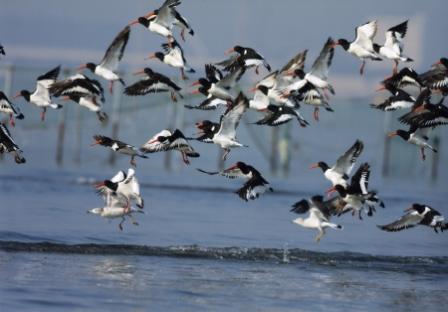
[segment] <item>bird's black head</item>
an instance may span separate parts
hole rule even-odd
[[[248,174],[251,170],[251,166],[249,166],[243,162],[239,161],[233,166],[240,169],[243,174]]]
[[[165,55],[161,52],[156,52],[155,54],[154,52],[154,57],[158,59],[163,62],[164,56]]]
[[[410,135],[410,133],[404,130],[403,130],[400,129],[395,131],[395,134],[399,136],[403,139],[407,141],[409,139]]]
[[[329,170],[329,167],[325,162],[321,161],[317,163],[312,165],[311,168],[321,168],[324,173],[328,168]]]
[[[118,183],[113,182],[109,180],[104,180],[104,182],[103,182],[106,187],[115,192],[116,191],[118,187]]]
[[[281,106],[273,105],[274,104],[269,104],[267,107],[268,110],[272,112],[276,112],[280,110],[281,108]]]
[[[6,94],[5,96],[4,92],[0,91],[0,99],[7,99]]]
[[[265,95],[267,95],[269,90],[270,89],[266,86],[264,85],[260,85],[256,88]]]
[[[413,203],[411,207],[407,210],[409,210],[409,209],[417,211],[419,214],[423,213],[425,211],[426,207],[427,206],[423,205],[417,203]]]
[[[95,141],[92,145],[92,146],[97,144],[105,146],[112,146],[114,142],[115,141],[110,138],[105,136],[99,135],[94,135],[93,137]]]
[[[21,90],[19,93],[25,100],[29,102],[30,101],[30,97],[31,93],[27,90]]]
[[[198,83],[203,86],[205,87],[209,87],[211,86],[211,82],[208,80],[204,78],[200,78],[199,80],[198,78]]]
[[[341,45],[344,50],[348,50],[350,45],[351,44],[347,41],[349,40],[343,39],[339,39],[337,42],[338,45]]]
[[[151,76],[155,73],[154,72],[151,68],[147,67],[145,68],[143,69],[145,70],[143,70],[146,75]]]
[[[69,95],[69,97],[68,95],[69,99],[78,103],[79,103],[81,97],[78,95]]]
[[[209,130],[216,124],[208,120],[204,120],[200,122],[198,122],[195,124],[196,128],[203,130]]]
[[[341,197],[345,197],[347,193],[346,189],[341,185],[338,184],[334,186],[334,189],[338,192]]]
[[[233,50],[238,53],[241,54],[244,52],[245,48],[244,48],[241,46],[237,45],[233,47]]]
[[[444,57],[439,60],[440,64],[441,64],[447,68],[448,68],[448,58],[444,58]]]
[[[93,72],[94,72],[97,65],[93,63],[89,62],[90,63],[86,63],[85,66],[86,68]]]
[[[304,73],[303,69],[296,69],[294,72],[294,76],[297,77],[301,78],[299,79],[304,79],[305,75],[305,71]]]
[[[146,27],[148,27],[151,21],[151,19],[148,19],[144,17],[139,17],[138,19],[138,23]]]

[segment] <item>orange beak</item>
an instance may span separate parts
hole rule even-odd
[[[192,87],[195,86],[200,85],[200,82],[198,81],[193,82],[190,86]]]
[[[66,101],[70,100],[70,97],[68,96],[64,96],[60,98],[62,99],[60,100]]]
[[[145,74],[145,73],[143,69],[138,71],[137,71],[132,74],[134,75],[138,75]]]
[[[150,54],[147,58],[146,56],[145,60],[147,60],[151,59],[156,58],[155,53]]]
[[[248,92],[252,92],[252,93],[256,91],[257,89],[257,87],[254,87],[250,89],[249,88]]]
[[[230,171],[237,168],[238,167],[235,163],[234,165],[224,170],[225,171]]]
[[[318,168],[319,167],[318,163],[314,163],[316,164],[312,164],[310,167],[310,169]]]
[[[329,196],[336,191],[336,189],[334,186],[332,187],[326,191],[327,196]]]
[[[133,21],[129,22],[128,26],[130,26],[134,25],[138,23],[138,19],[134,20],[131,20]]]
[[[392,132],[388,133],[388,137],[391,138],[396,135],[398,134],[394,131],[395,132]]]
[[[198,90],[194,90],[190,93],[193,94],[199,94],[200,93],[199,88]]]
[[[226,56],[227,55],[234,52],[234,48],[231,48],[226,51],[225,52]]]
[[[95,141],[95,142],[90,145],[90,146],[94,146],[99,144],[102,142],[98,141]]]
[[[20,92],[19,92],[15,95],[14,95],[13,99],[17,98],[22,96]]]
[[[288,71],[283,75],[288,76],[295,76],[295,71],[294,70],[290,70]]]
[[[81,71],[86,68],[87,68],[87,65],[85,64],[81,65],[77,68],[77,71]]]
[[[385,86],[381,86],[379,87],[374,91],[377,92],[387,89],[385,87]]]

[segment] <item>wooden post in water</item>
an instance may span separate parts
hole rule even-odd
[[[76,142],[74,154],[74,158],[73,159],[76,164],[80,164],[81,162],[82,139],[82,121],[83,111],[82,113],[83,108],[79,105],[77,106],[76,115]]]
[[[270,164],[270,169],[272,174],[276,176],[278,169],[278,158],[279,138],[279,131],[277,127],[272,127],[271,134],[271,143]]]
[[[287,177],[289,173],[290,161],[290,148],[289,146],[291,138],[291,128],[295,126],[292,122],[285,124],[282,130],[281,137],[279,144],[278,143],[279,149],[279,159],[282,173],[283,177]]]
[[[390,163],[391,144],[391,140],[389,139],[387,135],[384,135],[384,141],[383,158],[382,171],[382,175],[385,177],[389,175]],[[384,125],[384,133],[387,133],[388,128],[389,129],[392,122],[390,114],[385,114]]]

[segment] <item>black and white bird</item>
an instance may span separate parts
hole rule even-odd
[[[311,164],[311,168],[319,168],[323,171],[325,178],[329,180],[332,183],[333,187],[339,184],[345,188],[348,187],[348,182],[349,176],[354,167],[355,164],[360,155],[363,150],[364,146],[363,142],[357,139],[354,144],[341,156],[337,160],[335,164],[331,168],[326,162],[321,161],[312,165]],[[331,188],[327,191],[331,191],[335,188]]]
[[[266,116],[262,119],[254,123],[260,125],[278,126],[282,124],[286,123],[295,118],[297,119],[301,127],[305,127],[309,124],[301,115],[298,111],[292,108],[285,106],[280,106],[269,104],[263,111],[267,112]]]
[[[52,103],[51,97],[49,89],[54,82],[56,81],[60,71],[60,66],[57,67],[42,75],[37,78],[36,89],[32,92],[26,90],[22,90],[17,94],[13,97],[16,98],[22,96],[26,101],[35,105],[38,107],[42,108],[41,119],[44,122],[46,111],[48,107],[55,109],[60,109],[63,105]]]
[[[434,153],[438,153],[436,149],[428,143],[429,140],[428,133],[430,130],[430,128],[418,128],[414,126],[411,126],[408,131],[400,129],[389,133],[388,137],[398,136],[408,143],[413,144],[420,148],[422,160],[425,160],[426,156],[425,155],[425,148],[431,149]]]
[[[398,64],[400,61],[405,62],[412,62],[412,59],[403,55],[403,39],[406,34],[408,26],[408,20],[388,29],[385,36],[386,38],[383,46],[374,43],[373,47],[376,53],[383,57],[394,61],[393,74],[397,73]]]
[[[70,96],[65,96],[61,98],[64,100],[70,100],[75,102],[81,106],[84,107],[93,112],[97,115],[98,120],[101,122],[106,122],[108,121],[108,117],[107,113],[103,111],[103,106],[101,102],[97,100],[96,96],[92,96],[68,95]]]
[[[335,94],[335,91],[331,84],[328,82],[328,78],[329,68],[331,65],[334,53],[334,48],[335,44],[332,38],[330,36],[325,43],[319,55],[312,65],[310,72],[305,74],[302,69],[296,69],[292,72],[289,73],[295,75],[304,77],[303,78],[287,87],[284,91],[289,91],[296,90],[300,92],[300,89],[308,82],[317,88],[323,91],[328,90],[331,94]],[[302,70],[302,75],[298,74]]]
[[[410,207],[405,210],[406,214],[401,217],[397,220],[389,224],[385,225],[379,225],[378,227],[382,230],[390,232],[395,232],[407,229],[414,227],[418,225],[424,225],[433,228],[436,233],[438,233],[438,230],[443,231],[448,229],[448,223],[445,222],[445,218],[438,211],[427,205],[415,203]]]
[[[118,81],[125,85],[124,80],[118,75],[117,71],[119,63],[123,57],[125,49],[127,45],[129,39],[130,33],[130,27],[126,26],[114,39],[108,48],[100,63],[98,65],[90,62],[82,65],[77,69],[81,70],[86,68],[95,74],[109,81],[109,90],[111,94],[113,90],[113,82]]]
[[[133,213],[145,213],[140,209],[136,209],[132,207],[130,201],[124,196],[114,196],[108,201],[106,203],[104,207],[90,209],[86,212],[89,213],[94,214],[107,219],[111,219],[122,218],[118,226],[120,230],[123,230],[123,224],[126,220],[126,217],[130,218],[133,225],[138,225],[138,223],[133,217]]]
[[[179,13],[175,8],[182,2],[179,0],[166,0],[160,8],[155,10],[148,13],[144,16],[133,21],[128,25],[133,25],[139,23],[148,28],[149,30],[159,34],[165,37],[173,36],[171,32],[173,26],[178,26],[181,30],[181,36],[184,42],[185,40],[185,31],[188,31],[189,34],[193,36],[194,32],[186,18]]]
[[[4,113],[8,115],[9,115],[9,122],[12,127],[16,126],[15,125],[15,118],[20,120],[24,119],[24,116],[21,111],[16,105],[9,101],[8,97],[3,93],[5,92],[0,91],[0,112]]]
[[[21,164],[26,162],[26,160],[22,155],[22,151],[13,139],[9,131],[6,126],[2,123],[0,123],[0,154],[7,153],[11,153],[14,157],[14,159],[17,164]]]
[[[315,121],[319,121],[319,113],[321,107],[330,112],[334,112],[333,108],[329,104],[323,92],[318,88],[311,83],[303,79],[302,80],[305,84],[297,90],[293,90],[289,95],[290,98],[291,96],[299,101],[309,105],[314,106],[314,110],[313,115]]]
[[[153,71],[151,68],[147,67],[142,70],[135,72],[136,76],[142,74],[146,75],[144,79],[137,82],[131,85],[126,87],[124,93],[131,96],[144,95],[149,93],[170,92],[171,98],[174,102],[177,102],[177,97],[184,98],[180,93],[181,88],[176,84],[172,80],[166,76],[160,73]]]
[[[0,55],[6,55],[4,48],[0,43]]]
[[[355,39],[351,42],[345,39],[340,39],[334,43],[336,45],[340,45],[344,50],[353,55],[361,59],[362,63],[360,70],[360,74],[363,76],[366,59],[369,59],[375,61],[380,61],[382,60],[379,54],[374,50],[373,43],[373,38],[375,37],[377,30],[377,21],[375,20],[366,23],[356,28],[356,35]]]
[[[409,67],[404,67],[397,73],[385,79],[381,83],[382,86],[376,91],[380,91],[392,87],[396,89],[401,89],[408,86],[412,86],[420,89],[425,86],[423,82],[420,78],[420,75],[416,71]]]
[[[185,71],[194,74],[195,70],[189,66],[185,58],[183,50],[174,38],[170,38],[169,42],[162,44],[162,49],[163,47],[164,52],[156,52],[149,55],[146,59],[151,59],[155,58],[168,65],[180,69],[181,75],[181,79],[185,80],[189,78],[185,75]]]
[[[440,92],[444,96],[448,95],[448,58],[440,58],[439,61],[434,64],[433,65],[430,70],[420,75],[420,79],[422,80],[424,85],[429,88],[433,91]]]
[[[264,179],[259,171],[253,167],[243,162],[239,161],[230,167],[224,170],[217,172],[211,172],[200,169],[196,169],[199,171],[211,175],[220,175],[232,179],[238,178],[242,178],[247,179],[244,185],[240,189],[235,192],[240,198],[246,201],[256,199],[267,191],[273,192],[273,190],[269,183]]]
[[[302,218],[300,217],[293,220],[292,222],[306,228],[315,229],[319,232],[315,239],[316,242],[319,242],[320,240],[326,233],[325,229],[330,228],[342,230],[343,228],[341,225],[329,222],[332,214],[330,211],[329,206],[323,199],[324,196],[316,195],[308,200],[304,199],[292,205],[291,211],[298,214],[303,214],[308,212],[309,214],[307,218]]]
[[[111,148],[112,150],[122,154],[131,156],[130,164],[135,167],[136,167],[135,157],[145,158],[149,158],[148,157],[140,152],[132,145],[122,142],[118,140],[112,139],[108,137],[100,135],[94,135],[93,137],[95,141],[91,146],[98,145],[100,145]]]
[[[222,67],[223,65],[225,71],[232,71],[239,67],[249,68],[251,67],[255,67],[255,71],[258,75],[259,71],[259,66],[263,65],[268,71],[271,71],[271,67],[261,54],[260,54],[252,48],[237,45],[232,48],[228,49],[225,54],[237,53],[228,59],[215,64]]]
[[[245,71],[244,67],[239,67],[230,72],[225,76],[214,66],[210,64],[205,65],[206,78],[200,78],[190,86],[196,86],[201,85],[202,89],[193,91],[192,94],[203,93],[208,96],[220,99],[224,101],[230,101],[234,99],[233,95],[230,93],[230,89],[234,87],[237,81],[240,80]]]
[[[213,136],[218,132],[220,128],[220,124],[219,123],[215,123],[208,120],[203,120],[203,121],[195,123],[195,127],[200,131],[196,134],[200,136],[194,139],[206,143],[213,143]]]
[[[436,104],[433,104],[430,102],[431,92],[429,88],[425,88],[421,92],[413,106],[411,111],[400,117],[399,121],[403,123],[417,128],[421,128],[434,127],[448,124],[448,107],[442,104],[443,97],[440,102]]]
[[[188,157],[196,158],[200,156],[200,154],[196,152],[190,144],[189,144],[187,139],[181,131],[177,129],[172,132],[165,129],[156,134],[140,147],[140,151],[143,153],[152,153],[172,150],[176,150],[180,152],[182,156],[182,159],[185,164],[190,164]]]
[[[50,93],[55,97],[64,96],[70,96],[91,97],[95,96],[100,98],[101,102],[105,102],[104,94],[104,90],[100,83],[96,80],[79,73],[78,73],[61,80],[57,81],[52,84],[49,89]]]
[[[335,185],[334,188],[339,194],[341,198],[346,204],[341,210],[335,212],[336,215],[340,215],[349,211],[352,211],[352,215],[358,214],[359,219],[362,220],[362,213],[363,207],[367,212],[368,216],[372,216],[376,209],[376,205],[379,205],[384,208],[385,206],[383,202],[378,197],[376,191],[369,191],[368,186],[370,174],[370,165],[367,163],[363,163],[352,177],[350,184],[346,187],[339,184]]]
[[[230,152],[232,148],[241,147],[245,146],[236,140],[236,130],[243,115],[249,106],[249,101],[241,91],[234,102],[230,105],[225,113],[221,116],[219,126],[219,130],[215,133],[213,135],[211,139],[213,143],[218,145],[225,150],[223,156],[223,160],[225,160]]]
[[[105,180],[95,185],[98,193],[102,195],[108,204],[113,197],[122,196],[126,197],[130,201],[135,201],[137,207],[143,209],[144,205],[144,201],[140,193],[140,185],[135,175],[135,169],[129,168],[126,174],[124,171],[119,171],[116,175],[109,180]]]
[[[415,98],[405,91],[401,89],[395,88],[392,84],[388,84],[384,87],[393,94],[392,95],[379,104],[370,104],[371,107],[385,111],[393,111],[399,109],[404,109],[411,108],[414,104],[416,100]]]

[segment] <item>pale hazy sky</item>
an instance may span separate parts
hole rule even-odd
[[[274,68],[280,66],[301,49],[309,48],[311,60],[315,57],[327,37],[353,39],[355,27],[371,19],[378,19],[381,30],[377,36],[377,41],[383,43],[384,30],[406,19],[410,19],[405,51],[418,62],[414,65],[422,70],[440,57],[448,55],[447,35],[448,21],[446,15],[448,4],[447,0],[431,1],[392,1],[388,0],[366,1],[353,0],[345,1],[308,1],[286,0],[282,1],[202,0],[184,0],[178,9],[191,23],[196,33],[195,37],[188,37],[183,46],[193,65],[219,60],[226,49],[238,43],[256,48],[271,62]],[[163,1],[133,0],[79,0],[75,1],[59,0],[0,0],[0,40],[8,54],[4,61],[42,66],[58,63],[75,66],[80,61],[98,61],[84,58],[100,58],[117,32],[131,20],[158,7]],[[164,39],[138,25],[133,28],[123,66],[142,61],[145,55],[158,49]],[[332,70],[342,73],[352,73],[358,70],[359,62],[339,49]]]

